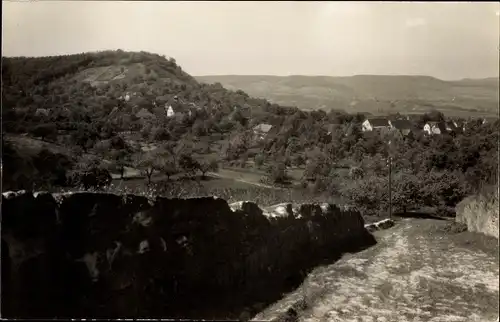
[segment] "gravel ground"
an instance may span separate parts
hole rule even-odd
[[[371,321],[375,322],[406,321],[496,321],[498,317],[499,283],[498,240],[490,237],[466,232],[455,232],[444,229],[451,224],[446,221],[413,218],[400,220],[395,227],[374,233],[378,241],[377,245],[360,253],[347,255],[339,261],[328,266],[321,267],[312,272],[299,289],[286,296],[280,301],[255,316],[254,320],[267,321],[271,320],[304,321],[310,322],[323,321]]]

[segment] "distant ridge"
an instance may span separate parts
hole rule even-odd
[[[499,81],[498,77],[491,77],[479,79],[443,80],[429,75],[380,75],[361,74],[350,76],[329,76],[319,75],[315,76],[297,75],[282,76],[264,75],[228,75],[194,76],[197,80],[203,83],[220,83],[225,87],[233,90],[240,89],[253,96],[267,99],[275,103],[288,106],[296,106],[304,110],[321,109],[342,109],[348,111],[377,113],[392,112],[408,112],[417,113],[434,109],[440,110],[447,114],[454,114],[462,116],[466,114],[497,114],[498,108],[498,93]]]

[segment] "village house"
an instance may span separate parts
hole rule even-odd
[[[192,117],[194,108],[187,108],[175,107],[171,105],[167,104],[165,106],[165,112],[167,117],[170,118],[177,117],[175,118],[180,118],[184,116],[191,117]]]
[[[427,135],[439,135],[447,132],[445,123],[444,122],[430,121],[424,125],[423,130]]]
[[[261,140],[265,138],[269,133],[273,126],[269,124],[261,123],[253,128],[253,131],[256,138]]]
[[[362,131],[364,132],[378,130],[383,130],[390,129],[390,123],[388,119],[386,118],[369,118],[371,119],[366,119],[362,124]]]
[[[454,134],[461,133],[465,131],[465,124],[452,120],[449,121],[441,122],[430,121],[425,124],[423,130],[426,134],[431,135],[437,135],[446,133],[450,134]]]
[[[128,93],[124,93],[126,94],[121,96],[117,99],[123,100],[127,102],[133,97],[137,97],[137,93],[132,93],[126,92]]]
[[[172,106],[170,105],[166,105],[165,108],[166,116],[170,118],[175,116],[175,112]]]
[[[467,121],[455,121],[455,123],[457,127],[457,128],[461,129],[462,132],[465,132],[466,130],[467,125]]]
[[[452,120],[450,121],[445,122],[445,128],[447,132],[452,133],[458,133],[463,132],[463,127],[460,127],[458,123],[455,121]]]
[[[397,120],[389,121],[390,126],[391,130],[399,131],[404,137],[408,136],[412,133],[414,129],[413,124],[408,120],[404,119],[401,119]]]

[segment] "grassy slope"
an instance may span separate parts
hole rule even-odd
[[[428,76],[392,76],[360,75],[349,77],[310,76],[260,76],[228,75],[226,76],[202,76],[196,77],[199,81],[209,83],[219,82],[224,86],[231,89],[240,89],[252,95],[269,99],[279,104],[294,105],[304,109],[324,108],[328,109],[332,108],[343,109],[350,111],[361,111],[376,112],[382,110],[405,111],[421,112],[434,107],[448,114],[469,112],[474,113],[471,109],[483,110],[490,114],[497,114],[499,79],[493,78],[474,80],[467,79],[459,81],[444,81]]]

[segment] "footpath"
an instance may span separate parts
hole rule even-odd
[[[447,232],[443,230],[450,222],[430,219],[412,219],[402,219],[392,228],[374,233],[378,241],[377,245],[360,253],[350,254],[333,264],[318,268],[311,273],[300,288],[254,317],[254,321],[268,321],[272,320],[317,322],[318,321],[368,321],[372,322],[439,321],[497,321],[499,306],[499,260],[497,239],[469,232]]]

